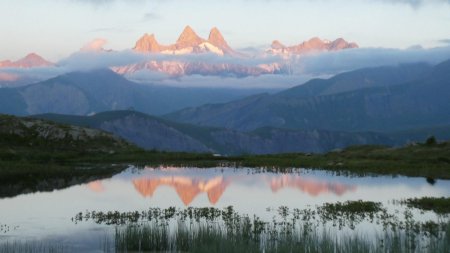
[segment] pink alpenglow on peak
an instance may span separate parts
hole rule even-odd
[[[272,43],[271,47],[268,51],[268,53],[279,55],[282,54],[290,54],[299,55],[312,52],[329,51],[336,51],[355,48],[358,48],[358,45],[355,43],[350,43],[341,38],[339,38],[333,41],[323,40],[317,37],[315,37],[309,40],[293,46],[284,46],[283,44],[276,40]]]
[[[155,34],[144,34],[136,43],[133,50],[138,53],[145,53],[173,55],[211,54],[220,57],[224,56],[237,59],[233,62],[228,61],[220,62],[209,62],[203,61],[195,62],[183,60],[183,58],[170,60],[150,60],[122,66],[116,66],[111,69],[115,72],[124,75],[129,75],[144,70],[164,73],[174,77],[189,75],[218,76],[235,76],[239,77],[256,76],[267,74],[291,74],[292,71],[289,65],[284,63],[283,60],[265,63],[251,65],[239,64],[240,59],[249,58],[243,54],[232,49],[222,34],[217,27],[213,27],[210,31],[207,39],[200,37],[190,26],[186,26],[174,44],[166,45],[161,45],[157,40]],[[268,53],[280,55],[284,58],[294,54],[300,54],[317,51],[334,51],[358,47],[355,43],[349,43],[342,39],[338,39],[332,42],[323,40],[316,37],[295,46],[285,46],[279,41],[274,41]]]
[[[226,55],[235,56],[239,54],[234,51],[225,40],[220,31],[215,27],[211,29],[208,39],[201,38],[190,26],[186,26],[177,40],[176,43],[169,45],[163,45],[159,44],[154,34],[145,34],[137,41],[133,50],[142,53],[158,53],[176,55],[206,53],[212,53],[221,56]]]
[[[198,75],[215,75],[223,76],[232,75],[241,77],[252,76],[258,76],[262,74],[272,74],[281,70],[277,68],[268,69],[260,66],[244,66],[237,63],[190,62],[179,60],[170,60],[164,61],[148,60],[150,61],[122,66],[113,67],[112,70],[120,74],[131,74],[142,70],[146,70],[165,73],[171,76]],[[211,29],[208,39],[201,38],[190,26],[186,26],[176,42],[170,45],[162,45],[158,43],[154,34],[145,34],[137,41],[133,50],[139,53],[149,53],[173,55],[203,54],[205,53],[212,54],[217,56],[242,57],[243,55],[233,50],[224,38],[219,29],[215,27]]]
[[[35,53],[30,53],[25,57],[14,62],[9,60],[1,61],[0,62],[0,68],[28,68],[41,67],[45,67],[54,66],[54,64],[46,60],[40,56]]]
[[[149,53],[147,52],[154,53],[158,53],[162,51],[164,47],[159,44],[156,39],[154,34],[150,34],[150,35],[146,33],[137,41],[134,48],[132,49],[134,50],[141,53]]]
[[[200,38],[190,26],[186,26],[181,34],[178,39],[175,45],[177,49],[179,49],[189,47],[195,47],[206,41],[204,39]]]

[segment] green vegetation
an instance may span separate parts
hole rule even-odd
[[[110,177],[128,167],[129,164],[140,165],[154,165],[159,164],[184,165],[182,164],[197,166],[203,164],[203,166],[213,166],[217,164],[212,155],[204,154],[170,153],[151,151],[145,151],[116,137],[101,131],[86,128],[57,124],[41,120],[15,117],[2,115],[0,119],[0,197],[6,197],[28,192],[43,191],[64,188],[72,185],[90,181],[97,179]]]
[[[367,146],[351,147],[341,151],[337,151],[324,154],[288,154],[230,157],[215,157],[210,154],[176,153],[148,151],[139,148],[113,135],[97,130],[87,128],[58,124],[38,119],[20,118],[5,115],[0,117],[0,197],[13,196],[21,193],[52,190],[111,176],[126,168],[131,164],[138,166],[163,164],[177,166],[212,167],[216,166],[261,167],[267,169],[281,171],[287,171],[292,168],[317,168],[333,170],[339,173],[349,173],[361,175],[374,174],[417,176],[427,177],[431,183],[436,179],[450,179],[450,142],[438,143],[430,139],[424,144],[418,144],[400,148],[390,148],[378,146]]]
[[[401,204],[406,204],[407,206],[416,208],[428,211],[432,211],[438,214],[450,214],[450,198],[444,198],[425,197],[421,198],[418,198],[408,199],[400,201]]]
[[[61,244],[53,243],[49,242],[29,241],[16,241],[12,242],[0,243],[0,253],[61,253],[68,252],[65,247]]]
[[[289,168],[301,167],[304,168],[319,168],[362,175],[373,174],[416,176],[443,179],[450,179],[450,142],[432,144],[416,144],[398,148],[392,148],[380,146],[358,146],[345,149],[324,154],[284,154],[276,155],[244,156],[236,159],[241,166],[256,167]]]
[[[140,212],[89,212],[77,214],[74,218],[75,223],[92,220],[99,224],[116,225],[115,246],[116,252],[152,252],[157,251],[180,252],[447,252],[450,248],[450,224],[448,220],[437,223],[433,221],[418,222],[413,220],[413,214],[407,210],[402,217],[396,213],[390,213],[379,203],[359,201],[349,201],[344,203],[325,204],[314,209],[291,209],[282,206],[275,210],[272,221],[266,221],[255,216],[251,217],[237,213],[231,206],[221,210],[216,208],[195,208],[177,209],[172,207],[167,209],[153,208]],[[361,234],[360,230],[356,230],[356,226],[364,222],[370,222],[381,229],[373,235]]]
[[[335,203],[325,203],[323,207],[328,213],[336,213],[334,212],[343,213],[351,213],[355,214],[370,213],[376,213],[383,210],[382,208],[382,204],[378,202],[364,201],[361,200],[357,201],[348,201],[343,203],[339,202]]]
[[[167,226],[160,226],[155,224],[140,226],[128,226],[124,229],[117,229],[115,238],[116,242],[115,247],[117,252],[153,252],[157,251],[168,252],[273,252],[305,252],[355,253],[416,252],[445,253],[450,249],[450,238],[427,238],[420,241],[411,241],[410,237],[400,232],[394,233],[379,233],[374,240],[362,235],[344,236],[338,237],[324,230],[305,233],[301,228],[289,230],[283,232],[267,231],[269,238],[261,242],[261,238],[253,238],[246,234],[246,229],[253,229],[251,224],[241,220],[236,231],[231,233],[223,230],[220,226],[213,224],[200,225],[192,231],[190,224],[183,223],[178,225],[177,229],[171,233]]]
[[[438,144],[437,143],[437,141],[435,137],[433,136],[432,136],[428,138],[425,143],[426,145],[430,145],[430,146]]]

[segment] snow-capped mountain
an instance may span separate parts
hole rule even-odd
[[[356,43],[350,43],[341,38],[333,41],[322,40],[318,38],[313,38],[300,44],[292,46],[286,46],[276,40],[272,44],[270,49],[260,51],[254,55],[250,56],[233,49],[228,43],[217,27],[212,28],[207,39],[199,36],[190,26],[186,26],[174,44],[165,45],[159,43],[154,34],[145,34],[137,40],[132,50],[136,53],[142,55],[137,60],[126,65],[118,65],[110,68],[115,72],[132,79],[137,72],[147,71],[163,73],[173,77],[189,75],[218,76],[237,77],[258,76],[266,74],[291,74],[295,72],[292,67],[291,56],[297,57],[310,52],[335,51],[359,47]],[[31,53],[24,58],[14,62],[9,60],[0,61],[0,68],[25,68],[56,66],[35,53]],[[97,39],[85,45],[80,51],[85,54],[92,53],[106,53],[115,52],[112,50],[105,50],[103,47],[107,39]],[[22,74],[2,71],[0,75],[0,85],[13,85],[20,79],[26,80]]]
[[[210,32],[208,39],[204,39],[197,35],[195,31],[190,26],[186,26],[181,34],[175,44],[167,45],[162,45],[158,43],[154,34],[146,34],[139,39],[133,49],[138,52],[145,53],[159,53],[173,55],[180,55],[196,53],[213,53],[220,56],[227,55],[231,55],[235,56],[238,55],[228,44],[223,37],[220,31],[215,26]]]
[[[165,73],[171,76],[196,75],[194,74],[203,75],[236,76],[238,77],[255,76],[266,74],[283,73],[283,68],[278,65],[273,65],[268,64],[262,65],[248,66],[236,63],[195,61],[188,61],[180,59],[178,60],[153,60],[122,66],[113,67],[112,69],[117,73],[125,75],[129,75],[138,71],[147,70]],[[186,26],[176,42],[170,45],[163,45],[158,42],[154,34],[145,34],[137,41],[133,50],[140,53],[157,54],[178,56],[182,55],[203,54],[211,54],[220,57],[226,57],[239,59],[245,58],[245,55],[233,50],[226,41],[220,31],[215,27],[211,29],[208,39],[201,38],[190,26]]]

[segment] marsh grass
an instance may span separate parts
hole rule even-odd
[[[409,207],[417,208],[423,210],[428,211],[432,211],[438,214],[444,215],[445,214],[450,214],[450,198],[446,198],[442,197],[441,198],[431,197],[424,197],[420,198],[412,198],[400,201],[399,203],[402,204],[406,205]]]
[[[230,232],[225,228],[217,224],[211,224],[205,223],[195,226],[189,223],[178,222],[177,226],[172,230],[167,226],[152,224],[138,226],[134,225],[129,225],[124,228],[116,230],[115,243],[116,252],[248,252],[311,252],[332,253],[356,252],[360,253],[397,252],[427,252],[434,253],[447,252],[450,247],[449,238],[428,237],[419,239],[411,237],[405,232],[388,232],[380,233],[374,238],[358,234],[346,235],[338,235],[326,230],[305,231],[301,227],[282,231],[274,229],[265,230],[256,236],[245,229],[247,225],[245,221],[241,221],[236,230]]]
[[[209,208],[190,208],[183,209],[169,208],[165,209],[153,208],[140,212],[89,212],[76,214],[74,222],[91,221],[100,224],[107,224],[116,226],[114,245],[117,252],[242,252],[447,252],[450,244],[449,231],[450,224],[448,220],[440,222],[428,221],[423,222],[415,221],[412,212],[407,210],[399,217],[388,212],[379,202],[349,201],[318,206],[314,209],[292,209],[282,206],[274,210],[273,219],[268,222],[257,217],[239,214],[231,206],[223,209]],[[374,233],[365,234],[357,226],[363,223],[369,223],[372,228],[378,227]]]
[[[0,243],[0,253],[60,253],[69,252],[67,248],[64,245],[52,242],[29,241],[14,241],[10,242]]]

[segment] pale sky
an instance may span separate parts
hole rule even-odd
[[[0,0],[1,19],[0,60],[7,59],[15,60],[31,52],[35,52],[52,61],[57,61],[80,49],[86,43],[96,38],[102,38],[108,40],[107,49],[121,50],[132,48],[137,39],[145,33],[155,33],[159,42],[165,44],[173,43],[186,25],[190,25],[201,37],[207,37],[210,29],[215,26],[221,30],[225,38],[233,48],[258,47],[268,47],[275,38],[288,45],[296,44],[315,36],[325,39],[335,39],[339,37],[357,43],[362,47],[406,48],[416,45],[427,47],[443,46],[450,43],[450,0],[267,0],[229,0],[225,1],[209,0],[17,0]]]

